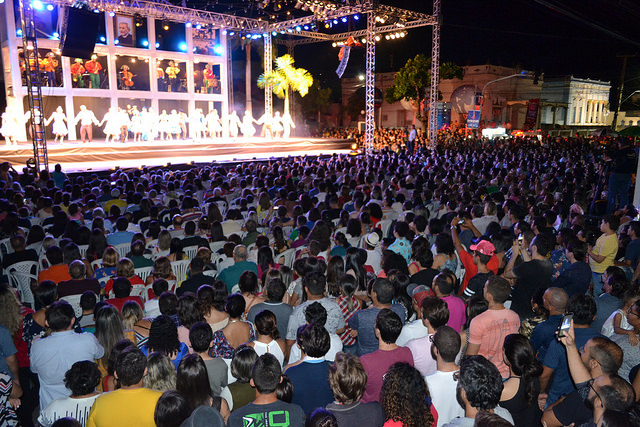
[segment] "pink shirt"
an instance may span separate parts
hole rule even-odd
[[[474,318],[471,322],[469,329],[469,344],[480,344],[478,354],[486,358],[497,366],[503,378],[509,377],[509,367],[504,363],[503,356],[503,350],[504,338],[510,334],[518,333],[520,322],[519,316],[513,311],[508,309],[498,310],[492,310],[490,309]]]
[[[460,298],[454,295],[450,295],[442,298],[446,303],[448,307],[449,311],[449,320],[446,325],[454,329],[459,333],[461,332],[462,328],[466,321],[466,309],[464,301]]]
[[[399,347],[390,351],[377,350],[371,353],[361,356],[360,360],[367,374],[368,378],[366,388],[363,396],[360,402],[365,403],[373,401],[380,401],[380,395],[383,381],[383,377],[392,365],[397,362],[402,362],[407,363],[413,366],[413,359],[411,351],[405,347]]]
[[[437,366],[435,361],[431,354],[431,347],[432,343],[430,337],[434,334],[430,334],[424,337],[413,339],[406,344],[406,347],[410,349],[413,357],[414,367],[420,372],[422,376],[433,375],[437,370]]]

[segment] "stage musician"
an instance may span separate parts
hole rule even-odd
[[[169,88],[171,92],[177,92],[179,88],[180,80],[179,82],[178,76],[181,71],[179,67],[177,67],[174,61],[169,61],[169,66],[165,69],[169,82]]]
[[[70,69],[72,77],[72,86],[82,88],[84,87],[84,82],[82,76],[86,70],[82,63],[82,58],[76,58],[74,64],[71,65]]]
[[[55,71],[59,64],[54,52],[48,52],[45,57],[41,62],[41,65],[44,70],[45,74],[47,78],[47,83],[49,87],[56,87],[56,78]]]
[[[97,55],[93,54],[90,61],[88,61],[84,64],[85,68],[89,74],[90,78],[90,87],[95,89],[96,88],[100,88],[101,82],[100,72],[103,68],[101,64],[97,60]]]

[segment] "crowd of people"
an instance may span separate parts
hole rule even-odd
[[[609,141],[512,138],[493,143],[472,139],[443,142],[429,149],[416,138],[414,147],[404,148],[412,130],[378,130],[377,137],[386,148],[358,156],[301,157],[240,164],[146,168],[66,175],[58,165],[53,172],[17,173],[8,163],[0,164],[0,353],[0,425],[15,426],[349,426],[410,427],[433,426],[640,426],[637,402],[640,397],[640,267],[640,222],[628,194],[638,155],[627,140]]]

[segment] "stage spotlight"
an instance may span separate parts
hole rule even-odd
[[[93,13],[100,13],[100,10],[98,9],[93,9]]]
[[[106,37],[102,36],[99,38],[100,42],[105,43],[106,43]]]
[[[168,21],[164,20],[162,22],[162,28],[165,30],[163,31],[168,31],[170,27]]]
[[[186,52],[187,50],[187,44],[184,42],[179,43],[179,46],[178,46],[180,50]]]
[[[214,53],[218,55],[222,55],[224,51],[223,50],[222,46],[218,44],[214,46]]]
[[[189,22],[186,22],[185,25],[186,28],[191,28],[192,26],[193,25]]]
[[[272,33],[272,36],[276,36],[277,34],[276,30],[275,32],[274,30]]]
[[[49,11],[53,11],[54,10],[54,6],[52,5],[47,5],[46,9]]]
[[[54,32],[52,36],[54,40],[55,39],[58,39],[60,36],[58,32]]]
[[[115,12],[110,12],[109,15],[110,17],[114,17],[115,16]]]
[[[18,29],[16,32],[17,36],[21,37],[23,34],[22,29]]]
[[[365,79],[365,75],[361,74],[358,76],[358,78],[360,81],[364,81]]]
[[[385,39],[388,40],[390,39],[390,37],[387,33],[387,35],[385,35]]]
[[[131,58],[130,62],[132,63],[136,63],[136,59],[135,58]]]
[[[160,43],[157,42],[155,45],[156,48],[159,48],[160,47]]]
[[[234,36],[235,34],[236,33],[232,31],[227,34],[230,36]]]
[[[114,39],[114,44],[118,45],[119,44],[119,40],[117,39],[118,38]]]
[[[330,23],[328,22],[327,21],[324,25],[325,28],[330,28]]]
[[[359,15],[357,14],[355,15],[354,15],[353,19],[357,21],[358,19],[359,21]]]
[[[302,27],[298,26],[296,26],[295,29],[297,31],[301,31],[302,29]]]
[[[144,47],[148,47],[149,45],[149,44],[148,40],[144,40],[143,39],[142,44]]]
[[[198,30],[202,29],[202,25],[200,24],[196,24],[195,28]]]
[[[305,29],[303,30],[309,30],[309,26],[307,25],[306,24],[303,28]]]
[[[363,44],[367,42],[366,38],[362,38],[361,42],[363,43]]]
[[[390,34],[390,38],[393,39],[397,38],[396,37],[396,35],[394,34]]]
[[[32,2],[32,7],[36,10],[40,11],[43,10],[44,6],[42,2],[38,0],[36,0]]]
[[[134,22],[136,27],[141,27],[143,24],[143,20],[142,16],[138,13],[137,13],[133,15],[134,19]]]
[[[344,24],[345,23],[347,22],[347,17],[342,17],[341,20]]]
[[[335,19],[331,22],[335,25],[339,24],[338,23],[338,20],[336,19]]]
[[[223,33],[221,34],[226,36],[227,35],[227,31],[225,30],[224,30],[221,32]]]
[[[4,2],[4,0],[0,0],[0,4],[3,4]]]

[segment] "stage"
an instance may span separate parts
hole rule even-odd
[[[271,140],[256,137],[251,138],[191,140],[161,140],[123,143],[119,142],[106,143],[102,140],[85,143],[78,141],[59,143],[48,143],[49,166],[52,171],[55,164],[60,163],[65,172],[96,171],[108,170],[116,167],[127,168],[173,164],[221,162],[257,160],[279,157],[309,155],[350,154],[353,141],[309,138],[291,138],[284,140]],[[10,161],[19,172],[25,166],[28,159],[33,157],[33,149],[31,144],[22,143],[17,145],[0,145],[0,161]]]

